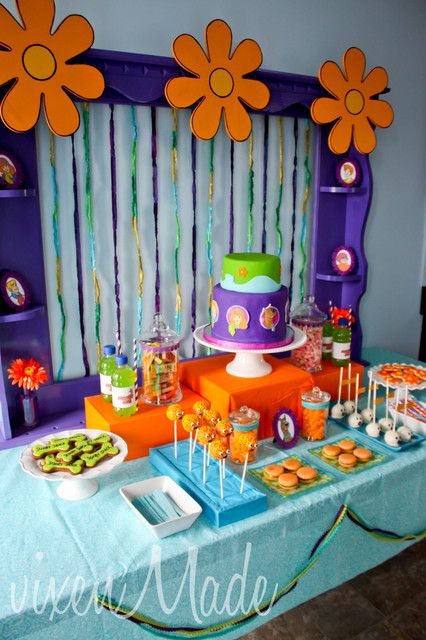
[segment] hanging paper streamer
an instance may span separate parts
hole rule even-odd
[[[230,216],[229,239],[229,253],[233,253],[234,237],[234,142],[235,141],[231,140],[230,145]]]
[[[300,298],[302,302],[305,293],[304,282],[304,273],[307,261],[306,246],[307,216],[307,205],[310,193],[311,173],[309,166],[310,136],[310,124],[309,120],[306,120],[305,137],[305,157],[304,161],[305,175],[305,191],[302,208],[302,221],[300,245],[302,260],[301,269],[299,274],[300,286]]]
[[[289,312],[292,304],[293,286],[294,253],[295,237],[296,215],[297,189],[297,166],[298,160],[297,156],[298,138],[298,122],[297,118],[294,118],[294,125],[293,129],[294,139],[294,154],[293,163],[292,186],[292,198],[293,202],[292,217],[291,245],[290,250],[291,255],[290,264],[290,277],[289,292],[286,310],[286,318],[288,322]]]
[[[277,255],[281,257],[282,247],[282,234],[280,226],[280,212],[282,203],[283,189],[284,176],[283,163],[283,129],[282,118],[280,115],[278,118],[279,144],[279,179],[278,200],[276,210],[276,222],[275,226],[277,235]]]
[[[58,381],[62,380],[65,362],[65,337],[66,319],[63,302],[62,292],[61,269],[61,251],[59,235],[59,213],[58,190],[55,159],[55,147],[53,134],[51,132],[50,137],[50,160],[52,181],[53,193],[53,212],[52,216],[54,249],[56,258],[55,262],[56,270],[56,292],[61,315],[61,327],[60,342],[61,360],[57,376]]]
[[[265,253],[266,251],[266,218],[267,196],[267,179],[268,151],[269,129],[269,119],[266,114],[264,117],[264,147],[263,170],[263,212],[262,235],[262,252]]]
[[[214,169],[214,137],[210,141],[209,172],[209,186],[208,209],[208,219],[206,237],[208,270],[209,286],[209,297],[208,301],[209,317],[209,322],[211,322],[211,310],[213,291],[213,270],[212,247],[212,235],[213,213],[213,191]]]
[[[131,166],[132,168],[131,178],[132,190],[132,230],[134,237],[137,256],[138,272],[138,288],[137,311],[137,316],[138,338],[141,334],[142,328],[142,302],[144,273],[140,246],[138,226],[137,182],[136,175],[137,163],[137,152],[138,132],[134,105],[131,105],[131,113],[133,133]],[[138,342],[138,356],[140,356],[141,350],[140,344]]]
[[[90,264],[94,288],[95,302],[95,331],[97,350],[98,362],[101,357],[100,330],[101,307],[100,298],[100,289],[97,275],[93,218],[91,186],[91,166],[89,136],[89,107],[86,102],[83,106],[83,119],[84,129],[83,133],[85,158],[85,207],[89,238],[89,244]]]
[[[197,203],[196,180],[196,161],[197,157],[196,144],[196,137],[192,134],[191,143],[191,160],[192,182],[192,202],[193,214],[192,237],[192,264],[193,284],[191,300],[191,328],[192,336],[196,326],[196,282],[197,260],[197,255],[196,251],[197,245],[196,209]],[[192,339],[192,357],[196,357],[196,345],[194,337]]]
[[[173,122],[171,163],[172,169],[172,183],[175,212],[176,234],[176,240],[174,256],[174,261],[176,285],[176,301],[175,320],[176,332],[180,335],[181,330],[182,308],[182,303],[179,276],[179,260],[180,238],[180,226],[178,200],[177,175],[177,153],[178,131],[178,122],[176,109],[172,109]]]
[[[151,143],[152,165],[153,197],[154,232],[155,234],[155,254],[156,264],[155,287],[155,311],[159,314],[161,305],[160,294],[160,282],[159,259],[158,217],[158,182],[157,159],[157,143],[156,120],[156,112],[155,107],[151,107],[151,122],[152,128]]]
[[[81,246],[80,221],[80,216],[78,198],[78,183],[76,159],[75,148],[75,140],[74,133],[71,137],[72,149],[73,194],[74,200],[74,235],[76,255],[77,288],[78,292],[80,332],[81,336],[82,358],[86,376],[90,376],[90,369],[85,341],[84,306],[83,279],[82,265]]]
[[[115,138],[114,105],[110,104],[110,120],[109,124],[110,144],[111,188],[112,216],[113,244],[114,283],[115,298],[116,306],[116,323],[118,338],[121,342],[121,321],[120,298],[119,267],[117,249],[118,212],[117,203],[117,190],[116,167]]]
[[[247,248],[248,252],[252,252],[253,240],[253,213],[254,191],[254,182],[253,159],[253,133],[251,133],[249,140],[249,165],[248,188],[248,239]]]

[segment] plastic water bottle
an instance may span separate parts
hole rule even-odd
[[[99,365],[100,387],[103,400],[107,402],[112,402],[112,390],[111,377],[116,368],[115,359],[115,345],[105,345],[103,348],[103,356],[100,361]]]
[[[128,364],[127,356],[123,355],[117,355],[115,359],[116,367],[112,377],[112,402],[115,413],[121,416],[131,416],[137,412],[137,402],[135,392],[136,373]]]

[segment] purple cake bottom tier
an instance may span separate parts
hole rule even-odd
[[[219,283],[213,288],[211,332],[212,338],[239,343],[259,343],[266,344],[279,342],[286,339],[285,309],[287,298],[287,288],[283,286],[276,292],[270,293],[246,293],[230,291],[222,288]]]

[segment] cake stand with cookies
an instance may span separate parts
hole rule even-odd
[[[128,453],[127,444],[123,439],[114,433],[90,429],[60,431],[45,436],[35,441],[25,448],[20,457],[20,463],[22,470],[35,478],[53,482],[60,482],[57,492],[58,496],[65,500],[74,501],[87,499],[96,493],[98,489],[97,478],[111,471],[124,461]]]

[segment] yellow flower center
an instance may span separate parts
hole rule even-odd
[[[48,48],[42,45],[35,44],[30,46],[24,51],[23,58],[23,65],[28,74],[33,78],[37,80],[47,80],[53,76],[56,70],[56,61],[54,56]]]
[[[30,377],[34,375],[34,368],[32,367],[26,367],[24,370],[25,375]]]
[[[226,69],[220,68],[216,68],[210,75],[209,81],[211,90],[219,97],[223,98],[228,96],[232,93],[234,85],[233,77]]]
[[[348,112],[354,115],[358,114],[363,110],[365,102],[362,94],[359,90],[352,89],[346,94],[345,101],[345,105]]]

